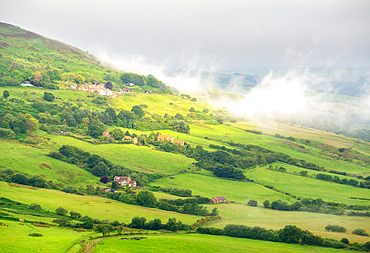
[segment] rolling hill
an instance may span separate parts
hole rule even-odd
[[[173,252],[179,247],[191,246],[196,252],[215,251],[215,246],[241,252],[247,247],[256,252],[276,251],[293,252],[343,252],[338,248],[369,250],[369,237],[351,233],[357,229],[370,233],[370,145],[366,141],[334,133],[296,125],[273,122],[256,122],[237,119],[224,109],[216,108],[186,94],[176,95],[164,86],[153,87],[146,84],[137,87],[136,93],[125,94],[114,98],[67,88],[66,81],[75,83],[79,74],[88,82],[112,82],[116,90],[125,86],[123,73],[101,66],[94,57],[73,47],[23,30],[18,27],[1,23],[0,28],[1,57],[0,104],[0,215],[0,252],[13,252],[26,249],[31,241],[38,240],[31,248],[46,252],[86,252],[87,241],[101,240],[101,234],[114,236],[95,246],[96,252],[116,252],[123,242],[140,244],[137,251],[145,251],[149,245],[155,245],[159,252]],[[141,186],[135,189],[119,186],[113,182],[114,176],[129,176]],[[184,141],[183,145],[158,140],[159,135],[168,135]],[[145,240],[116,242],[117,237],[135,237],[144,234]],[[216,196],[226,196],[227,203],[209,205],[209,200]],[[337,225],[345,228],[345,232],[332,232],[324,228],[328,225]],[[293,228],[301,238],[287,238],[285,232]],[[22,88],[19,83],[27,79],[36,86]],[[153,95],[141,92],[147,88],[153,89]],[[116,187],[118,192],[107,192],[103,189]],[[211,231],[213,235],[194,234],[198,232]],[[58,208],[67,208],[67,214],[59,213]],[[225,228],[235,228],[234,234],[227,232]],[[255,227],[250,234],[246,226]],[[35,80],[36,74],[45,79]],[[313,246],[301,246],[297,243],[307,244]],[[263,227],[267,231],[258,234]],[[237,234],[241,231],[246,232],[241,236]]]

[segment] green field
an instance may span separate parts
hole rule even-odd
[[[317,198],[319,197],[326,201],[349,204],[358,204],[369,205],[369,201],[365,200],[350,199],[350,197],[363,198],[368,198],[370,191],[369,189],[359,188],[347,185],[343,185],[337,183],[314,179],[306,177],[273,171],[258,167],[258,168],[251,169],[246,171],[246,177],[264,184],[273,186],[277,189],[294,195],[298,197],[305,198],[311,197],[312,198]]]
[[[124,145],[120,144],[114,144],[94,145],[74,138],[62,136],[51,136],[51,140],[56,143],[54,148],[58,148],[63,145],[72,145],[80,148],[93,154],[97,154],[116,164],[118,164],[131,169],[142,171],[148,173],[159,173],[167,175],[175,174],[183,170],[188,170],[188,168],[194,169],[194,165],[191,164],[196,160],[184,156],[158,151],[151,148],[132,145],[128,144]]]
[[[19,201],[25,204],[38,203],[42,206],[43,209],[54,212],[57,207],[62,207],[70,211],[75,211],[80,213],[84,216],[87,215],[96,219],[107,220],[113,221],[117,220],[121,222],[130,223],[133,217],[137,216],[142,217],[146,217],[147,220],[152,220],[158,218],[163,221],[168,221],[169,218],[175,218],[186,224],[192,224],[198,220],[198,216],[187,215],[134,205],[130,205],[117,201],[96,196],[82,196],[66,193],[59,191],[44,189],[38,189],[34,190],[22,187],[11,187],[6,183],[0,181],[0,187],[1,197],[5,197],[15,201]]]
[[[238,204],[219,204],[217,205],[206,205],[209,210],[215,207],[217,207],[222,218],[222,220],[218,220],[206,226],[222,228],[228,224],[239,224],[249,226],[259,226],[264,228],[277,230],[282,228],[286,225],[295,225],[301,229],[308,230],[317,235],[328,238],[333,238],[339,240],[344,237],[349,239],[352,242],[357,242],[364,243],[370,240],[369,237],[358,236],[351,233],[354,229],[361,228],[370,231],[369,217],[341,216],[328,214],[304,212],[286,211],[278,211],[261,207],[254,207]],[[329,232],[325,230],[325,226],[330,225],[340,225],[347,229],[347,233],[339,233]],[[257,203],[260,205],[263,203]]]
[[[145,236],[149,239],[144,239],[139,241],[133,240],[120,240],[120,238],[114,238],[104,239],[102,244],[97,244],[95,252],[99,253],[102,252],[122,252],[123,250],[126,252],[135,252],[139,253],[143,252],[182,252],[186,253],[191,252],[259,252],[290,252],[294,253],[315,252],[320,253],[349,252],[344,250],[339,250],[328,248],[324,248],[309,246],[303,246],[296,244],[277,243],[264,241],[229,237],[194,234],[181,234],[177,235],[167,235]]]
[[[74,165],[63,162],[46,156],[49,152],[49,150],[45,149],[36,148],[30,145],[26,145],[13,141],[6,141],[0,140],[0,149],[4,155],[0,155],[0,165],[4,167],[10,168],[18,172],[22,172],[31,175],[42,175],[46,181],[53,181],[54,184],[61,183],[78,187],[87,185],[88,184],[94,185],[99,182],[99,178],[84,170]],[[46,139],[45,142],[49,142]]]
[[[64,229],[56,227],[52,227],[48,228],[38,227],[25,223],[10,221],[5,221],[1,220],[1,222],[8,225],[7,227],[3,226],[0,226],[0,252],[6,253],[23,252],[57,252],[64,253],[75,243],[79,246],[78,242],[83,239],[87,238],[93,232],[77,232],[70,229]],[[39,233],[43,235],[42,237],[37,237],[27,236],[32,233]],[[78,248],[72,247],[73,249],[67,252],[71,253],[78,252]]]
[[[174,176],[174,180],[168,177],[156,180],[155,182],[150,183],[150,185],[155,185],[187,189],[191,189],[194,195],[199,195],[211,198],[217,196],[225,196],[228,201],[233,201],[243,203],[247,203],[251,198],[261,202],[267,199],[271,200],[284,200],[290,202],[295,200],[289,196],[276,192],[260,185],[248,182],[242,182],[223,179],[215,177],[192,173],[186,173]]]

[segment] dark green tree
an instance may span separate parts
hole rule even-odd
[[[106,88],[110,90],[114,89],[113,88],[113,84],[112,83],[108,81],[105,85]]]
[[[65,209],[61,207],[60,207],[55,210],[56,214],[64,216],[68,214],[68,210]]]
[[[88,127],[88,129],[87,134],[94,138],[99,138],[99,137],[103,135],[101,134],[105,131],[103,129],[95,125],[90,124]]]
[[[3,95],[3,96],[6,100],[10,95],[8,91],[6,90],[4,90]]]
[[[52,93],[46,92],[44,92],[44,100],[51,102],[55,99],[55,97]]]
[[[110,132],[110,133],[115,140],[117,140],[121,141],[124,137],[125,136],[123,132],[120,128],[115,128],[115,129]]]
[[[135,114],[141,118],[144,116],[145,116],[145,112],[143,111],[142,107],[141,107],[137,105],[136,105],[132,107],[131,111],[135,113]]]
[[[289,243],[299,243],[303,236],[304,236],[304,232],[299,228],[293,225],[287,225],[282,229],[281,229],[278,231],[280,239],[284,242]]]
[[[137,217],[133,217],[132,220],[131,224],[129,224],[129,227],[134,228],[142,229],[146,227],[145,226],[146,218],[145,217],[141,217],[135,216]]]
[[[141,190],[137,196],[137,202],[142,205],[145,206],[150,207],[154,207],[156,206],[158,202],[153,193],[146,190]]]

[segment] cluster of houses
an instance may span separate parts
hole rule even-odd
[[[114,182],[115,182],[120,185],[123,186],[128,186],[134,188],[138,185],[137,184],[136,181],[131,180],[131,178],[129,177],[125,177],[115,176],[114,178]]]
[[[158,138],[158,140],[163,141],[161,142],[165,141],[169,141],[176,144],[180,144],[180,146],[184,146],[184,141],[182,140],[175,140],[174,137],[173,137],[169,135],[159,135]]]
[[[136,181],[131,180],[131,178],[129,177],[125,177],[115,176],[113,181],[122,186],[127,186],[132,188],[136,188],[137,184]],[[114,193],[118,191],[115,189],[106,188],[105,187],[104,192],[110,192]]]
[[[99,85],[91,84],[87,84],[79,86],[75,85],[77,84],[73,84],[68,87],[71,89],[76,89],[80,91],[83,91],[96,93],[103,96],[111,97],[115,97],[124,93],[131,93],[131,90],[129,89],[124,89],[117,92],[114,92],[104,87],[104,84],[97,84]]]
[[[179,144],[180,146],[184,146],[184,141],[182,140],[175,140],[173,136],[167,135],[159,135],[157,140],[160,141],[168,141],[175,144]],[[125,137],[121,140],[124,142],[132,142],[135,146],[138,142],[137,136],[132,138],[131,136],[123,136]],[[102,136],[103,135],[105,137],[112,137],[112,135],[107,132],[103,132]]]
[[[131,136],[124,136],[124,139],[123,137],[122,141],[127,142],[134,142],[132,143],[136,145],[138,143],[138,139],[136,137],[132,138]],[[110,135],[109,132],[103,132],[102,136],[103,135],[105,137],[112,137],[111,133]]]

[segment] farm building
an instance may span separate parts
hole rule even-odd
[[[173,142],[174,140],[175,139],[171,136],[167,135],[159,135],[158,138],[158,140],[163,141],[168,141]]]
[[[226,198],[223,196],[219,196],[221,197],[213,197],[210,201],[211,204],[225,203],[226,202]]]
[[[116,183],[121,185],[122,186],[127,186],[135,188],[137,184],[136,181],[132,181],[130,177],[124,177],[116,176],[115,175],[114,180]]]
[[[180,146],[184,146],[184,141],[182,140],[173,140],[173,143],[178,144],[180,144]]]

